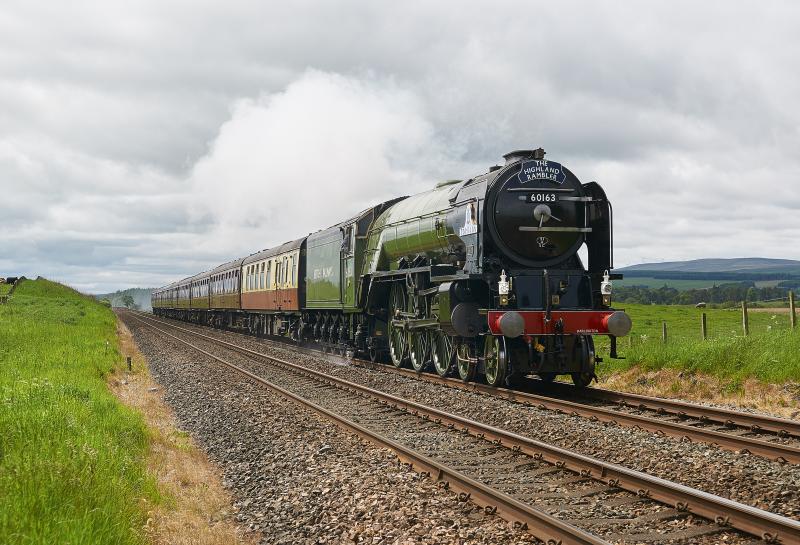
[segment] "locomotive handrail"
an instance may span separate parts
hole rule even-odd
[[[505,191],[512,192],[534,192],[538,191],[555,192],[572,192],[575,190],[571,188],[538,188],[531,187],[527,188],[509,188]]]
[[[517,229],[520,231],[549,232],[570,232],[589,233],[594,230],[590,227],[581,228],[577,227],[550,227],[528,226],[521,226]]]

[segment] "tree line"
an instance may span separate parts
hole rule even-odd
[[[721,272],[667,271],[633,270],[623,270],[624,274],[626,278],[644,277],[649,278],[680,280],[715,280],[730,281],[733,283],[745,283],[753,281],[783,280],[800,282],[800,274],[792,272]]]
[[[735,305],[742,301],[755,302],[788,298],[789,286],[761,287],[756,287],[753,282],[739,282],[735,283],[715,285],[709,288],[680,290],[665,285],[659,288],[652,288],[645,286],[633,286],[615,287],[614,294],[614,300],[623,303],[676,305],[691,305],[702,303],[721,305]]]

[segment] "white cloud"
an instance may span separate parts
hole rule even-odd
[[[281,92],[236,102],[229,121],[223,124],[208,153],[193,168],[190,176],[193,213],[214,217],[215,228],[207,242],[215,250],[246,252],[290,240],[340,221],[373,203],[393,197],[398,193],[425,190],[431,182],[425,167],[436,165],[440,155],[431,124],[424,117],[422,105],[414,94],[395,85],[392,81],[372,78],[357,79],[311,70]]]

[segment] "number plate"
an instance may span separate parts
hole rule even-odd
[[[555,202],[558,200],[556,194],[548,193],[543,193],[538,192],[530,194],[530,202],[537,203]]]

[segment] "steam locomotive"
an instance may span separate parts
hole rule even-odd
[[[585,387],[595,378],[596,357],[593,336],[610,336],[612,357],[616,356],[616,338],[629,333],[632,320],[622,311],[611,309],[613,270],[612,207],[602,188],[595,182],[583,184],[564,165],[544,159],[545,151],[539,149],[515,151],[504,155],[505,163],[471,179],[443,181],[427,192],[380,203],[332,227],[234,261],[153,291],[152,306],[157,315],[264,336],[283,336],[300,343],[313,343],[331,352],[367,354],[371,360],[387,359],[397,367],[409,365],[419,372],[431,369],[442,376],[456,374],[466,381],[482,378],[490,385],[503,386],[532,373],[549,382],[559,375],[570,375],[575,385]],[[585,246],[586,266],[578,253]]]

